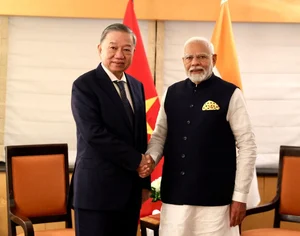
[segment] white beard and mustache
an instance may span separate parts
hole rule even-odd
[[[203,67],[199,66],[194,66],[189,69],[189,71],[186,71],[187,75],[193,83],[198,84],[203,81],[208,79],[211,76],[212,72],[212,66],[209,66],[208,70],[205,70]],[[202,72],[198,74],[193,74],[190,72],[194,70],[202,70]]]

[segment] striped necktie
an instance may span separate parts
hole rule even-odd
[[[128,117],[131,125],[133,126],[133,124],[134,116],[133,111],[129,102],[127,98],[125,89],[124,84],[126,82],[122,81],[114,81],[114,82],[118,87],[120,91],[120,94],[121,100],[123,104]]]

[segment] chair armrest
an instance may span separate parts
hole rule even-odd
[[[264,212],[272,210],[276,207],[279,202],[278,203],[279,198],[278,196],[274,196],[276,197],[270,202],[266,204],[264,204],[260,206],[252,208],[246,210],[246,216],[250,215]]]
[[[34,231],[32,222],[26,217],[15,213],[10,212],[10,220],[14,222],[16,224],[20,226],[21,226],[24,231],[24,235],[27,236],[34,236]]]

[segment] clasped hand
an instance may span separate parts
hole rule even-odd
[[[141,178],[144,178],[150,175],[154,169],[155,165],[155,163],[151,156],[150,155],[146,155],[142,154],[142,159],[139,166],[137,170]]]

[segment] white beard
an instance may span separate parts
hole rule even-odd
[[[199,74],[189,75],[189,77],[193,83],[198,84],[203,81],[207,79],[206,73],[201,73],[203,74]]]
[[[187,71],[187,75],[191,80],[193,83],[198,84],[206,80],[211,76],[212,70],[212,66],[209,67],[208,70],[205,70],[204,68],[197,66],[199,67],[192,67],[191,66],[190,71]],[[201,69],[204,71],[200,74],[191,74],[190,72],[191,70],[195,70],[196,69]]]

